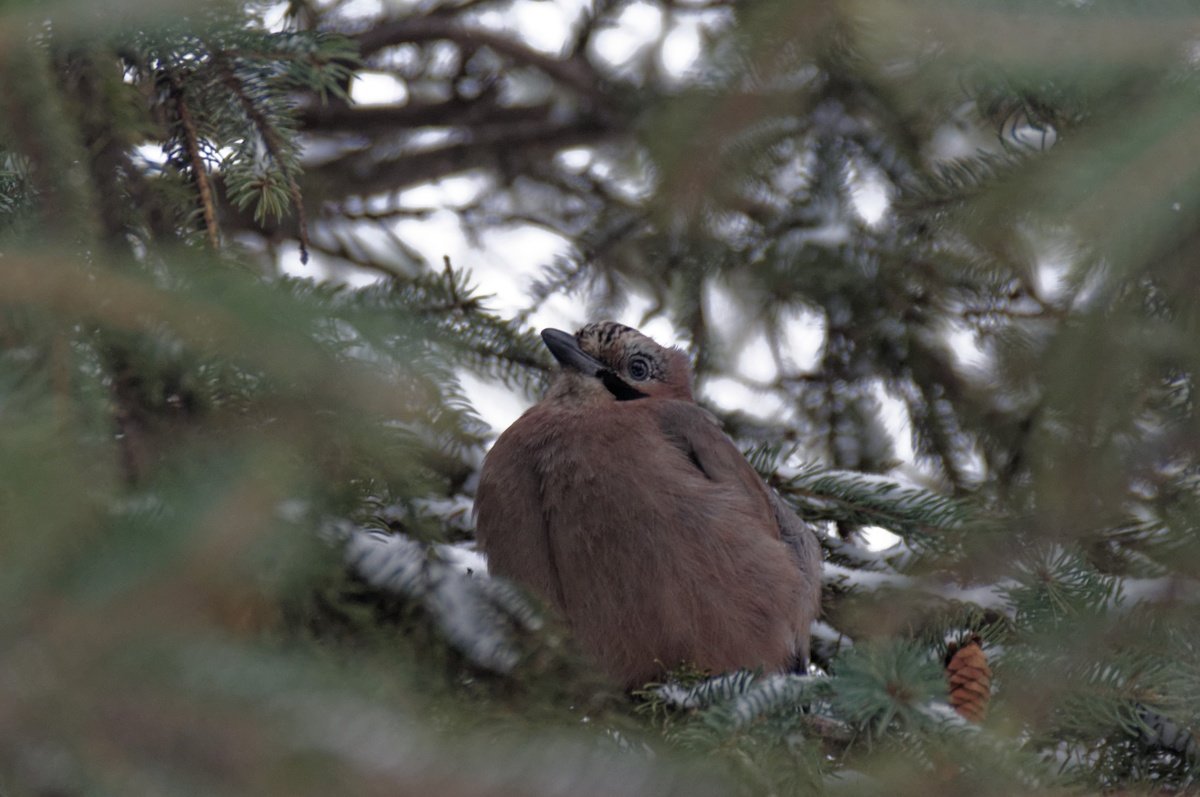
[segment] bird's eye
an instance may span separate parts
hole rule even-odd
[[[649,378],[651,370],[649,362],[645,357],[640,356],[636,356],[631,359],[628,368],[629,376],[636,381],[643,381]]]

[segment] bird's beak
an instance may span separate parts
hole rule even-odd
[[[541,332],[542,340],[556,360],[565,367],[575,370],[587,376],[596,377],[608,369],[602,363],[582,350],[572,334],[556,329],[548,328]]]

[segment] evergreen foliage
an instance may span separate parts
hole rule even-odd
[[[923,0],[588,3],[554,53],[509,24],[511,0],[358,6],[337,1],[124,3],[114,10],[66,0],[0,9],[0,629],[0,794],[581,794],[1182,793],[1200,787],[1200,600],[1195,243],[1200,235],[1194,7],[1184,3],[1044,3]],[[481,380],[534,399],[551,370],[532,323],[564,296],[587,309],[579,321],[617,314],[674,328],[696,361],[697,387],[777,492],[818,529],[825,552],[824,609],[806,674],[678,672],[629,696],[614,692],[577,653],[562,624],[514,586],[488,578],[472,545],[471,494],[491,435],[471,386]],[[556,236],[561,253],[528,282],[528,307],[502,307],[462,262],[426,262],[419,239],[449,214],[470,241],[513,229]],[[950,709],[943,665],[951,645],[979,636],[995,677],[988,719],[977,727]],[[355,105],[354,80],[369,73],[394,80],[400,100]],[[687,73],[667,68],[666,46],[692,30],[703,48]],[[458,186],[441,205],[408,188]],[[613,42],[623,32],[646,39],[625,58]],[[798,328],[821,341],[812,358],[801,355]],[[769,367],[746,367],[756,349]]]

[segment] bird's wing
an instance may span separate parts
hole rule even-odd
[[[660,426],[668,439],[685,454],[706,477],[714,482],[740,486],[750,494],[761,496],[765,508],[770,504],[770,491],[730,438],[724,433],[715,417],[705,409],[691,402],[679,400],[662,400],[657,403]]]
[[[540,480],[535,468],[535,457],[523,447],[523,432],[530,421],[527,415],[500,436],[486,458],[475,497],[476,537],[487,558],[489,573],[513,580],[530,588],[546,600],[562,605],[562,587],[550,547],[542,505]]]
[[[799,661],[806,659],[808,650],[808,624],[818,616],[820,611],[822,554],[820,544],[813,529],[794,512],[775,492],[766,485],[730,439],[721,429],[716,418],[701,407],[690,402],[668,400],[660,402],[659,416],[661,427],[671,441],[682,450],[709,479],[717,482],[742,484],[747,489],[761,493],[769,505],[779,538],[786,543],[798,569],[803,576],[804,590],[800,612],[805,621],[797,641]]]
[[[821,613],[821,542],[812,528],[799,517],[775,491],[767,489],[770,496],[770,506],[775,512],[775,522],[779,524],[780,537],[784,540],[804,578],[804,591],[800,597],[800,617],[804,617],[803,632],[797,639],[797,669],[803,669],[809,658],[809,626]]]

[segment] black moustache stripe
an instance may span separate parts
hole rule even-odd
[[[648,394],[642,392],[634,388],[610,370],[605,370],[598,374],[603,384],[610,393],[619,401],[634,400],[647,397]]]

